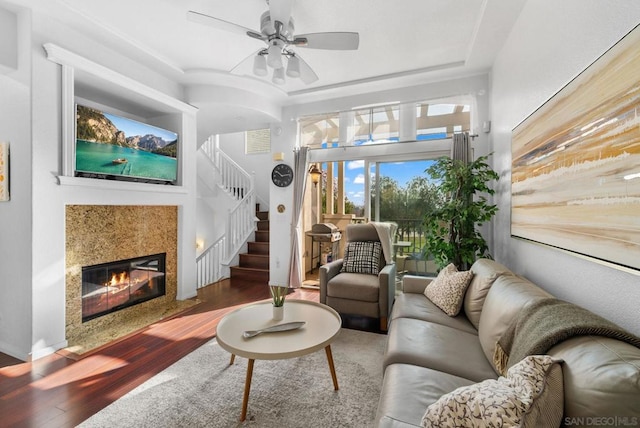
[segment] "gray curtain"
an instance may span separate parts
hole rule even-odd
[[[292,239],[291,248],[291,254],[289,270],[289,287],[297,288],[301,287],[303,270],[301,259],[301,251],[302,247],[301,236],[301,219],[302,208],[307,180],[307,165],[308,147],[300,147],[294,151],[294,192],[292,212],[292,226],[291,235]]]
[[[471,157],[470,138],[468,132],[458,133],[453,135],[453,139],[451,157],[453,159],[460,160],[466,163],[470,163]]]

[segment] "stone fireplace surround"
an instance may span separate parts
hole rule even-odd
[[[177,250],[178,206],[67,205],[65,210],[66,318],[66,337],[71,351],[81,353],[108,342],[193,304],[188,301],[176,301],[177,287]],[[166,295],[82,323],[82,304],[81,299],[82,267],[157,253],[166,253]]]

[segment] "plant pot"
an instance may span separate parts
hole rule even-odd
[[[284,317],[284,306],[273,306],[273,316],[272,314],[273,320],[279,321],[283,319]]]

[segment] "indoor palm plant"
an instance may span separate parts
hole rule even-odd
[[[497,211],[497,206],[489,203],[485,194],[493,195],[495,191],[487,184],[500,177],[486,162],[488,156],[482,156],[469,163],[447,157],[440,158],[426,171],[439,186],[444,197],[441,203],[430,209],[426,216],[425,223],[426,242],[423,252],[432,255],[440,269],[452,262],[459,270],[467,270],[478,257],[490,257],[486,241],[476,228],[491,219]]]

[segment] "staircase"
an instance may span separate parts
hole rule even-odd
[[[269,226],[268,211],[259,211],[259,204],[256,204],[256,217],[260,220],[256,221],[255,240],[247,243],[248,247],[248,252],[239,254],[239,265],[230,267],[231,288],[239,288],[258,283],[268,285],[269,279]]]
[[[215,184],[235,205],[227,211],[224,234],[196,259],[198,289],[230,275],[232,285],[241,286],[249,280],[252,284],[260,283],[269,284],[269,230],[268,211],[261,212],[256,201],[254,177],[243,169],[219,148],[217,136],[212,136],[202,144],[201,149],[215,176]],[[235,260],[239,260],[239,266],[230,266]],[[248,242],[252,235],[256,237],[254,242]],[[239,253],[248,246],[248,253]]]

